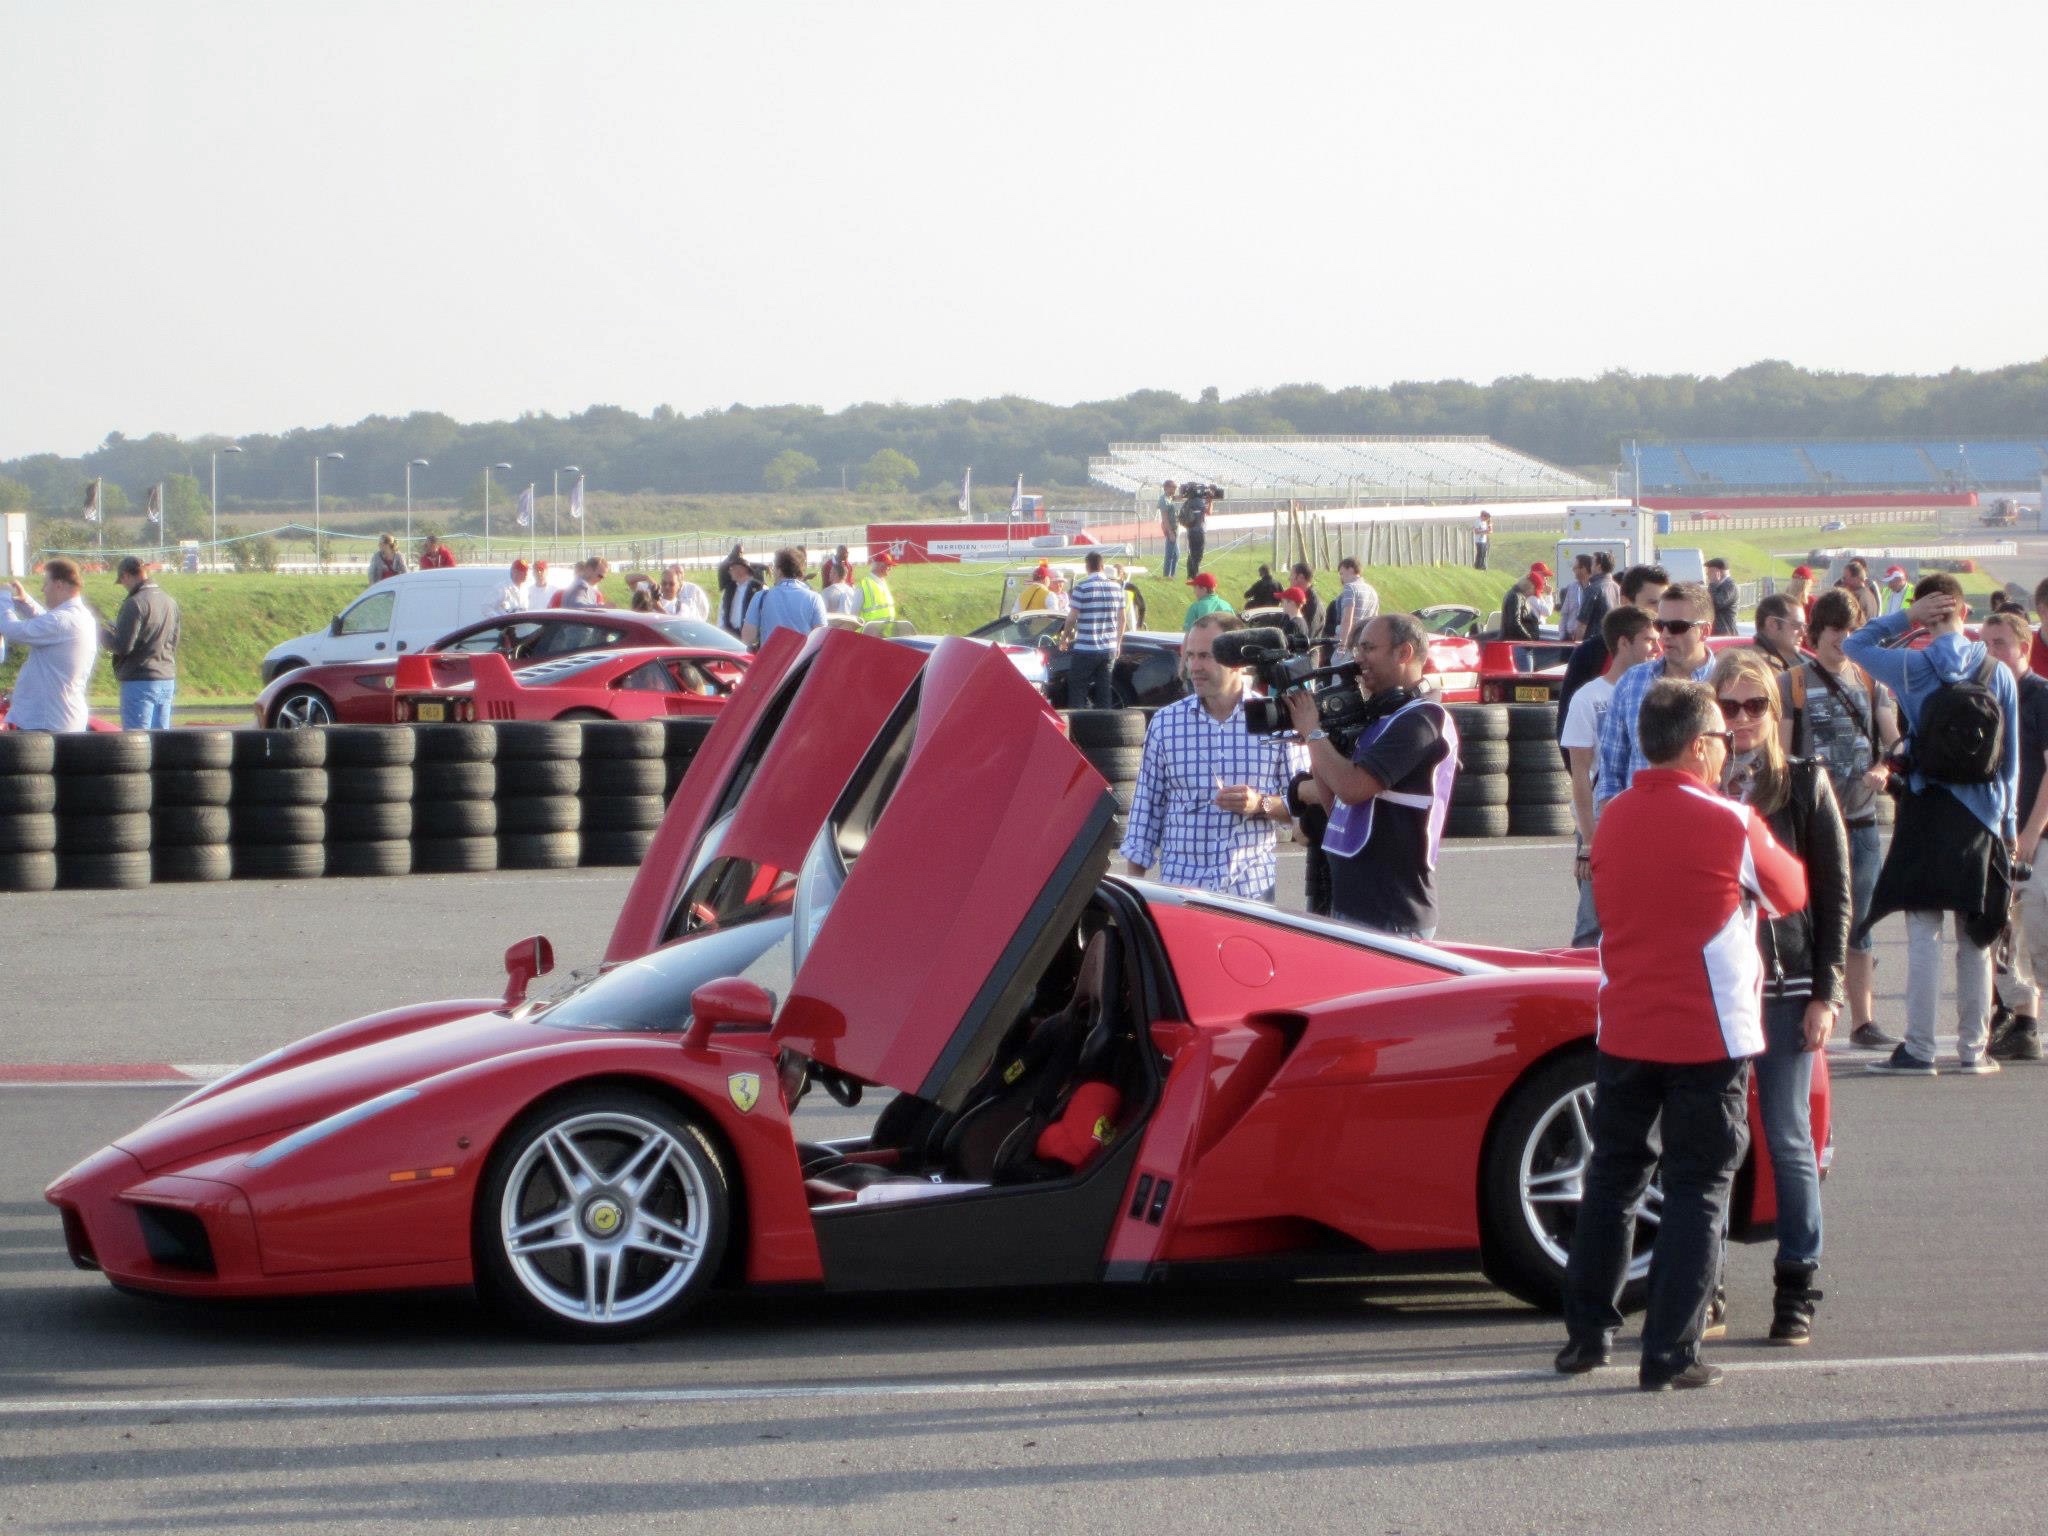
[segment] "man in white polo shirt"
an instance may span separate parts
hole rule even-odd
[[[31,599],[19,579],[11,583],[12,607],[0,615],[0,640],[28,647],[29,653],[15,682],[6,724],[21,730],[82,731],[89,728],[88,684],[97,655],[99,624],[82,599],[78,566],[68,558],[55,557],[44,564],[42,604]]]

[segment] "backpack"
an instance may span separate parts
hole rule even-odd
[[[2002,762],[2005,723],[2002,710],[1990,684],[1999,663],[1988,656],[1974,676],[1959,680],[1940,679],[1937,690],[1922,708],[1914,735],[1913,762],[1915,770],[1930,780],[1947,785],[1987,784],[1997,778]]]
[[[1178,520],[1182,528],[1192,530],[1201,525],[1206,514],[1206,509],[1198,504],[1183,504],[1178,516]]]

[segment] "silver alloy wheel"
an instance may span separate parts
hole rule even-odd
[[[307,727],[326,726],[334,723],[333,713],[326,699],[319,694],[309,691],[294,691],[281,699],[275,710],[276,728],[289,730]]]
[[[630,1323],[661,1309],[689,1284],[702,1263],[709,1234],[710,1200],[703,1174],[689,1150],[667,1128],[629,1112],[584,1113],[545,1128],[525,1147],[507,1179],[499,1216],[499,1239],[514,1276],[532,1300],[569,1321],[599,1325]]]
[[[1585,1083],[1555,1101],[1534,1126],[1521,1151],[1519,1170],[1522,1215],[1533,1240],[1560,1269],[1566,1265],[1592,1149],[1590,1122],[1595,1090]],[[1650,1249],[1661,1214],[1661,1187],[1654,1179],[1635,1209],[1635,1241],[1627,1276],[1633,1282],[1648,1274]]]

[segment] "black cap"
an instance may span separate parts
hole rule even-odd
[[[117,566],[117,575],[139,577],[143,575],[143,565],[139,558],[133,555],[122,557]]]

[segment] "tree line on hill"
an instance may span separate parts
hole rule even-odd
[[[506,506],[528,481],[549,492],[556,469],[578,465],[595,490],[703,494],[835,488],[942,495],[969,465],[992,491],[1021,473],[1033,487],[1083,487],[1089,458],[1114,441],[1148,441],[1169,434],[1480,435],[1564,467],[1617,465],[1632,438],[1841,438],[2041,435],[2048,427],[2048,359],[2006,368],[1922,376],[1821,373],[1767,360],[1716,378],[1611,373],[1589,380],[1500,379],[1486,385],[1448,381],[1334,389],[1302,383],[1222,399],[1213,387],[1192,401],[1164,389],[1059,407],[1014,396],[928,405],[860,404],[831,414],[812,406],[732,407],[686,416],[663,404],[645,416],[611,405],[569,415],[527,414],[514,421],[465,424],[439,413],[369,417],[355,424],[232,439],[112,434],[82,458],[39,453],[0,464],[0,507],[75,518],[86,480],[104,477],[109,499],[139,504],[151,483],[174,479],[167,501],[187,537],[204,503],[211,451],[234,440],[243,452],[222,462],[222,506],[286,504],[308,498],[313,457],[338,450],[346,459],[324,466],[324,487],[352,506],[398,503],[407,460],[429,459],[413,480],[418,501],[467,507],[481,499],[483,465],[510,462],[494,483]]]

